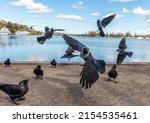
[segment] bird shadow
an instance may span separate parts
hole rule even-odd
[[[51,80],[55,83],[57,83],[61,85],[66,87],[66,91],[68,92],[69,96],[69,97],[72,101],[74,103],[70,105],[81,106],[96,105],[98,105],[96,101],[92,98],[90,98],[86,95],[85,95],[84,91],[86,90],[82,89],[83,88],[79,85],[81,84],[75,83],[71,83],[67,80],[65,79],[51,78]]]

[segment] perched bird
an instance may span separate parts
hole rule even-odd
[[[20,81],[18,85],[12,84],[0,84],[0,90],[4,92],[9,95],[9,96],[13,103],[14,103],[17,105],[20,103],[16,103],[15,100],[16,99],[22,99],[23,96],[27,93],[29,89],[28,86],[28,81],[30,80],[26,79],[26,80],[22,80],[21,83]]]
[[[8,59],[4,61],[5,67],[10,67],[11,62],[9,58]]]
[[[68,36],[69,35],[63,35],[63,37],[66,43],[67,44],[75,50],[80,52],[80,57],[84,59],[85,61],[83,69],[80,74],[81,75],[80,84],[87,89],[88,88],[98,80],[99,76],[99,71],[102,75],[105,71],[105,62],[102,60],[98,60],[93,58],[92,54],[90,53],[90,49],[83,44],[78,41],[77,40],[73,38]]]
[[[44,36],[38,37],[37,36],[37,40],[40,44],[44,44],[44,42],[48,39],[52,38],[54,32],[57,31],[66,31],[63,29],[58,29],[50,28],[49,30],[49,27],[45,27],[45,32]]]
[[[116,14],[113,14],[109,16],[104,18],[102,21],[98,20],[97,21],[97,26],[100,32],[100,36],[103,37],[105,36],[105,34],[103,30],[103,28],[105,28],[116,16]]]
[[[51,66],[56,67],[57,63],[54,58],[50,63],[51,63]]]
[[[71,58],[79,56],[80,55],[75,55],[73,54],[75,51],[70,45],[67,50],[66,49],[65,54],[60,58],[68,58],[70,61]]]
[[[43,75],[43,70],[41,69],[41,65],[37,65],[33,72],[35,73],[33,74],[35,74],[37,79],[40,78],[42,79]]]
[[[122,38],[119,44],[117,51],[119,52],[117,58],[117,63],[118,65],[122,63],[126,56],[131,57],[132,57],[133,53],[134,52],[126,52],[125,49],[127,48],[126,43],[126,39],[124,38]]]
[[[109,72],[108,73],[109,79],[107,80],[110,80],[110,78],[113,78],[115,83],[116,83],[116,80],[115,80],[118,74],[117,70],[116,69],[116,65],[113,65],[113,66]]]

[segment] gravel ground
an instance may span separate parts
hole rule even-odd
[[[115,83],[112,81],[107,81],[108,78],[107,73],[111,69],[112,65],[110,64],[106,66],[106,71],[92,87],[88,89],[81,88],[79,83],[80,79],[79,75],[83,67],[79,64],[58,64],[57,68],[52,68],[47,64],[41,64],[44,71],[44,77],[42,80],[38,79],[35,79],[35,75],[33,74],[33,70],[37,64],[14,64],[10,67],[6,67],[2,64],[0,64],[0,83],[9,83],[18,84],[21,80],[25,79],[29,79],[29,92],[25,96],[25,100],[18,101],[21,106],[144,106],[150,106],[150,64],[123,64],[117,67],[118,72],[119,74],[116,80],[119,83]],[[0,91],[0,105],[3,106],[15,106],[10,100],[8,96],[4,92]]]

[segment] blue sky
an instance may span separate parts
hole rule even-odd
[[[66,29],[66,33],[84,33],[88,31],[94,30],[96,31],[97,30],[96,21],[97,19],[101,19],[110,14],[111,13],[116,13],[117,17],[106,27],[105,32],[120,32],[124,33],[128,31],[130,31],[133,33],[150,33],[150,1],[148,0],[0,0],[0,19],[9,20],[13,22],[16,22],[29,25],[33,25],[33,28],[40,30],[44,30],[44,27],[47,26],[51,27],[58,28]]]

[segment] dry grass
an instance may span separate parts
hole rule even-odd
[[[4,67],[4,65],[0,64],[0,83],[13,83],[17,84],[19,82],[24,79],[29,79],[29,92],[25,95],[26,99],[20,102],[20,106],[90,106],[137,106],[150,105],[150,64],[126,64],[118,66],[117,70],[119,74],[116,80],[119,83],[115,83],[112,81],[107,81],[108,77],[107,74],[110,69],[113,65],[107,65],[105,74],[101,75],[98,81],[89,89],[82,89],[79,83],[80,78],[79,75],[81,71],[82,66],[78,64],[71,65],[63,64],[59,64],[56,68],[52,68],[47,64],[41,64],[44,71],[44,76],[43,80],[39,80],[35,79],[35,75],[33,74],[33,70],[37,64],[14,64],[10,67]],[[0,106],[10,106],[14,105],[6,94],[0,91]]]

